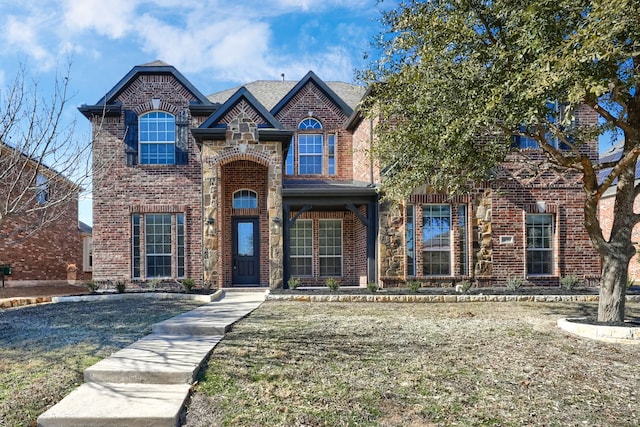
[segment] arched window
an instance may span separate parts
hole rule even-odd
[[[233,209],[253,209],[258,207],[257,193],[251,190],[245,190],[237,190],[233,195],[233,204],[232,202]]]
[[[317,120],[313,118],[306,118],[299,124],[298,128],[302,130],[307,130],[322,129],[322,124]]]
[[[139,128],[140,164],[175,164],[175,117],[169,113],[157,111],[153,111],[139,117]]]
[[[302,133],[298,135],[298,170],[300,175],[313,175],[322,174],[323,170],[323,154],[324,146],[322,133]],[[322,125],[318,120],[311,118],[306,118],[297,126],[301,130],[322,130]]]

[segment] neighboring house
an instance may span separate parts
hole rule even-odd
[[[20,175],[29,179],[35,175],[35,182],[23,186],[17,185],[13,190],[27,188],[27,196],[23,199],[35,205],[48,203],[53,192],[58,191],[70,192],[70,196],[60,203],[43,211],[28,213],[23,210],[17,214],[9,216],[0,223],[0,265],[10,265],[12,275],[5,277],[5,286],[38,285],[52,285],[82,282],[91,279],[91,273],[83,259],[83,240],[91,237],[91,228],[78,222],[78,194],[80,190],[76,185],[50,168],[31,160],[8,145],[2,144],[0,148],[0,156],[20,156],[19,166],[26,164],[26,170]],[[20,182],[5,175],[5,180],[0,180],[0,199],[4,203],[8,200],[9,183]],[[44,217],[44,225],[37,225]],[[6,168],[8,162],[2,164]]]
[[[379,173],[367,155],[372,139],[372,121],[361,117],[356,108],[366,91],[360,86],[339,82],[325,82],[311,71],[299,81],[258,81],[206,97],[173,67],[159,61],[135,67],[94,105],[83,105],[79,110],[92,121],[95,135],[94,149],[93,234],[93,272],[95,280],[121,280],[133,282],[191,277],[214,287],[249,286],[282,287],[290,277],[300,278],[303,285],[321,285],[331,276],[345,285],[364,285],[371,280],[390,287],[414,279],[435,285],[462,280],[478,280],[483,285],[504,285],[508,277],[517,276],[533,284],[557,285],[561,276],[575,274],[586,280],[599,276],[598,258],[582,225],[582,192],[578,176],[557,175],[543,165],[505,164],[497,179],[470,195],[451,197],[418,190],[404,204],[381,203],[378,193]],[[583,121],[596,121],[586,110],[581,112]],[[587,148],[597,155],[597,144]]]
[[[611,187],[604,193],[599,205],[599,219],[605,238],[609,237],[613,224],[613,206],[615,201],[616,187]],[[600,163],[605,163],[619,160],[623,149],[624,141],[623,139],[601,154],[600,159]],[[640,279],[640,262],[638,254],[630,260],[628,272],[629,272],[629,279],[637,283]],[[631,239],[636,249],[640,249],[640,225],[637,224],[633,229]],[[637,163],[635,172],[636,180],[636,184],[640,183],[640,163]],[[636,198],[634,202],[634,212],[640,212],[640,198]],[[600,172],[600,179],[603,180],[610,171],[610,169],[605,169]]]

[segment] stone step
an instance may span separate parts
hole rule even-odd
[[[190,385],[186,384],[161,385],[156,384],[85,383],[43,414],[38,419],[38,427],[145,427],[176,427],[181,423],[182,408],[190,390]]]
[[[90,367],[84,371],[84,382],[127,383],[156,384],[189,384],[193,382],[203,361],[224,336],[184,336],[153,334],[145,337]]]

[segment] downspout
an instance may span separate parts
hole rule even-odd
[[[369,131],[370,137],[370,155],[369,153],[370,161],[370,186],[372,187],[375,185],[374,180],[374,164],[372,152],[373,144],[374,140],[373,129],[373,118],[369,117],[370,125],[370,133]]]

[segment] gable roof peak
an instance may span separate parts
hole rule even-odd
[[[138,67],[172,67],[171,65],[159,59],[155,59],[157,60],[147,63],[138,65]]]

